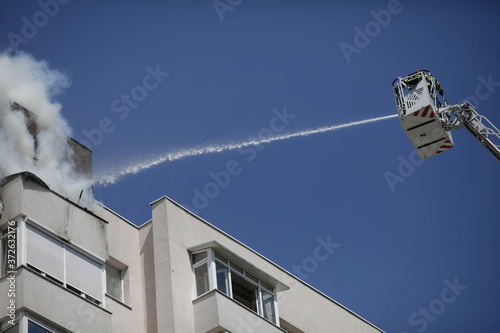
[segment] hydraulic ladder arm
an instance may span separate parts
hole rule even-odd
[[[454,113],[458,120],[457,126],[463,125],[476,139],[500,161],[500,130],[484,116],[477,113],[471,103],[467,101],[464,101],[459,104],[451,106],[450,110]]]
[[[404,77],[398,77],[393,82],[393,90],[400,123],[414,147],[422,158],[430,158],[455,146],[450,132],[464,126],[500,162],[500,131],[484,116],[477,113],[471,103],[466,101],[450,106],[442,95],[442,89],[436,79],[426,70],[419,70]],[[438,91],[442,101],[438,99]]]

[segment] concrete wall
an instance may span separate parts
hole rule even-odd
[[[169,228],[166,217],[167,214],[166,205],[158,204],[153,210],[152,238],[153,244],[154,269],[156,301],[157,327],[157,332],[192,332],[194,329],[194,323],[192,314],[193,310],[187,306],[186,302],[179,302],[173,294],[177,295],[179,290],[189,287],[189,283],[186,287],[186,281],[178,281],[177,277],[179,273],[183,274],[183,279],[187,278],[183,270],[177,268],[181,262],[172,256],[171,245],[172,242],[169,233]],[[184,257],[182,261],[187,260]]]
[[[310,332],[328,332],[334,327],[336,332],[382,332],[345,309],[303,284],[288,278],[282,280],[291,287],[290,291],[282,293],[278,297],[280,316],[303,331]]]
[[[157,301],[156,294],[156,285],[154,261],[153,238],[152,223],[149,222],[139,228],[140,251],[143,279],[145,288],[144,288],[143,292],[145,303],[144,302],[147,332],[150,333],[158,333],[157,314],[156,305]]]
[[[26,177],[22,177],[22,182],[21,197],[17,199],[21,202],[21,207],[20,212],[36,222],[55,232],[55,233],[68,239],[72,242],[102,258],[107,258],[108,254],[108,239],[106,230],[107,224],[105,221],[76,205],[64,199]]]
[[[68,329],[74,332],[107,333],[111,332],[111,313],[56,284],[49,281],[27,268],[21,267],[17,272],[15,284],[16,284],[15,301],[17,311],[26,310],[44,318],[51,324],[60,327]],[[8,283],[6,276],[0,280],[0,295],[7,295]],[[6,303],[10,300],[6,297],[0,297],[0,305],[2,309],[6,309]],[[5,320],[6,316],[0,319]]]
[[[18,217],[24,217],[73,243],[94,255],[105,260],[108,256],[107,223],[101,219],[50,191],[32,175],[27,175],[23,173],[14,177],[2,187],[2,197],[6,209],[2,217],[2,223]],[[111,332],[111,312],[86,300],[63,287],[50,281],[25,267],[19,267],[16,282],[16,307],[18,311],[26,310],[39,315],[50,323],[77,332]],[[0,282],[1,295],[7,295],[4,291],[7,281],[5,276]],[[18,234],[18,254],[22,253],[20,246],[20,234]],[[0,303],[4,302],[5,297],[0,297]]]
[[[193,274],[187,249],[214,240],[260,269],[289,286],[290,290],[278,293],[279,315],[301,330],[308,332],[331,332],[334,327],[336,332],[381,332],[362,319],[300,281],[289,273],[281,269],[255,252],[221,231],[186,211],[175,203],[164,197],[153,203],[153,224],[154,256],[162,258],[155,261],[155,268],[157,292],[157,309],[159,317],[163,313],[174,313],[160,331],[169,331],[190,332],[194,331],[193,325],[195,321],[193,308],[194,288]],[[160,276],[162,277],[161,283],[157,283]],[[257,328],[254,332],[260,332]]]
[[[194,301],[195,327],[194,333],[202,333],[211,332],[218,333],[226,330],[230,332],[248,332],[271,333],[283,333],[283,331],[277,327],[240,304],[217,290],[214,290],[198,298]]]
[[[106,297],[106,309],[113,313],[112,320],[113,332],[146,332],[145,317],[145,308],[143,271],[140,253],[139,238],[139,232],[137,227],[109,210],[101,207],[96,209],[96,213],[108,222],[107,228],[109,255],[107,259],[114,266],[122,270],[124,274],[123,283],[123,303],[111,297]]]
[[[0,228],[6,223],[14,218],[21,210],[21,202],[20,198],[23,190],[21,177],[16,177],[3,185],[0,189],[0,197],[2,200],[4,206],[4,210],[1,214],[0,223]]]
[[[5,206],[0,225],[15,217],[24,215],[105,260],[126,271],[123,303],[106,296],[106,309],[95,305],[38,275],[27,268],[20,268],[17,280],[20,306],[48,319],[54,324],[76,331],[82,327],[82,332],[146,332],[150,333],[167,332],[218,332],[225,329],[234,332],[283,332],[279,328],[217,291],[211,292],[199,298],[195,298],[194,281],[188,249],[214,241],[291,288],[278,293],[279,316],[303,332],[344,332],[369,333],[381,331],[358,316],[312,288],[232,237],[187,211],[166,197],[160,198],[152,204],[152,220],[139,228],[106,208],[96,209],[95,215],[60,197],[32,179],[20,175],[14,177],[0,189]],[[8,284],[5,276],[0,282],[0,294],[6,295]],[[0,308],[6,308],[6,299],[0,297]]]
[[[87,178],[92,179],[92,151],[74,139],[69,137],[68,143],[73,150],[74,154],[73,155],[73,160],[75,164],[75,171],[79,174],[85,175]]]

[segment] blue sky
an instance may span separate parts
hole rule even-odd
[[[246,140],[269,128],[277,112],[291,114],[282,132],[292,132],[396,114],[391,81],[421,68],[428,69],[439,79],[449,103],[456,103],[482,92],[476,109],[500,127],[500,20],[500,4],[492,1],[433,1],[427,0],[375,1],[220,1],[231,9],[218,13],[211,1],[61,1],[56,8],[50,0],[47,8],[32,0],[0,3],[0,51],[15,46],[69,76],[73,85],[57,98],[77,140],[91,145],[95,174],[170,152],[207,144],[211,145]],[[305,265],[318,243],[318,238],[341,244],[329,258],[310,268],[305,281],[388,332],[498,332],[500,328],[500,273],[499,162],[464,129],[453,132],[456,147],[436,157],[416,163],[406,170],[399,166],[411,160],[413,149],[396,118],[325,133],[271,143],[250,151],[234,151],[191,157],[159,165],[125,178],[110,186],[95,186],[95,198],[139,226],[151,218],[149,203],[164,195],[195,210],[197,214],[290,271]],[[233,173],[225,184],[214,187],[213,175],[229,168]],[[205,204],[196,204],[195,193],[214,190]],[[389,186],[385,173],[401,174],[404,181]],[[368,41],[356,39],[358,29],[372,28]],[[339,45],[357,46],[357,51],[346,57]],[[489,88],[478,88],[486,79],[493,82]]]

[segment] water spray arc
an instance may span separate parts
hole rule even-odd
[[[397,115],[389,115],[364,120],[330,126],[321,127],[314,129],[305,130],[292,133],[288,133],[258,140],[254,139],[250,140],[214,145],[209,145],[189,148],[173,152],[167,152],[153,157],[148,160],[143,159],[139,162],[115,167],[100,171],[95,172],[94,177],[94,185],[106,186],[114,184],[128,175],[132,174],[136,174],[163,163],[176,161],[184,158],[235,150],[250,146],[255,146],[261,144],[265,144],[277,141],[281,141],[299,137],[305,137],[311,135],[333,131],[344,128],[360,125],[397,117]]]

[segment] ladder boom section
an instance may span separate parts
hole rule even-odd
[[[500,161],[500,130],[484,116],[477,113],[471,103],[467,101],[464,101],[459,104],[451,106],[451,111],[455,114],[461,125],[462,125],[487,149]]]

